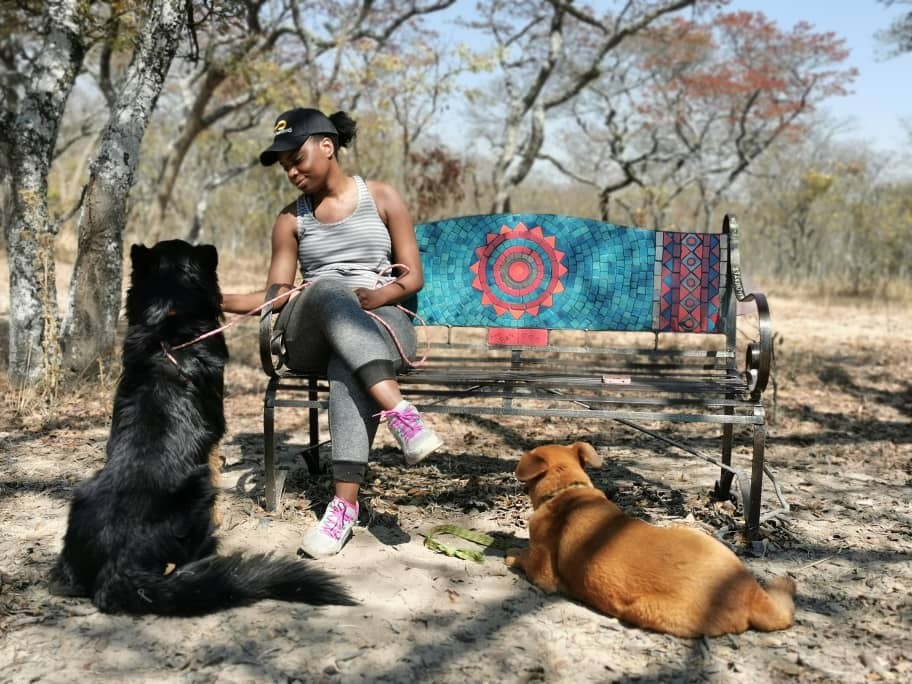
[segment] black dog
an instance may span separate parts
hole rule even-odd
[[[178,351],[171,348],[218,327],[221,319],[216,248],[172,240],[148,248],[136,245],[131,249],[132,283],[127,296],[128,331],[123,346],[123,371],[116,392],[105,467],[75,490],[61,556],[51,574],[50,588],[54,594],[89,597],[102,612],[150,613],[188,615],[204,613],[265,598],[320,604],[354,604],[344,589],[328,574],[297,559],[278,560],[266,555],[217,556],[211,513],[216,494],[208,459],[226,430],[223,409],[223,370],[229,356],[223,336],[219,333]]]

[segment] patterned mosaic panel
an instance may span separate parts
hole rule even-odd
[[[425,286],[418,296],[417,312],[428,324],[504,328],[572,329],[639,331],[657,330],[659,311],[660,267],[664,262],[663,233],[614,225],[588,219],[540,214],[509,214],[460,217],[415,226],[425,274]],[[682,272],[671,260],[668,267],[675,272]],[[717,245],[715,265],[718,271],[719,253]],[[669,300],[681,306],[680,298]],[[681,281],[672,279],[672,288]]]
[[[416,227],[425,273],[426,286],[419,295],[419,314],[431,324],[526,328],[648,330],[652,323],[655,234],[650,231],[633,230],[589,220],[557,216],[516,214],[454,218]]]
[[[724,265],[722,250],[724,235],[662,232],[656,235],[657,264],[656,269],[658,299],[656,303],[657,330],[676,332],[721,332],[721,288],[723,283]]]

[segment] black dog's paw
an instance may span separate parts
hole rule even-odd
[[[49,574],[49,592],[54,595],[60,596],[81,597],[89,596],[85,589],[75,578],[70,567],[63,559],[59,559]]]

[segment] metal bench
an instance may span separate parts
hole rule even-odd
[[[428,363],[400,375],[402,393],[423,412],[504,416],[538,416],[619,421],[706,459],[721,468],[715,494],[727,498],[736,475],[748,536],[758,534],[764,469],[765,415],[762,394],[767,384],[772,356],[772,335],[766,297],[743,291],[738,250],[738,226],[734,216],[726,216],[720,233],[673,232],[624,227],[576,217],[535,214],[505,214],[452,218],[415,226],[426,284],[410,307],[428,324],[432,339]],[[308,407],[310,448],[304,454],[311,472],[318,472],[318,412],[327,407],[328,386],[323,377],[295,373],[278,363],[272,348],[272,315],[268,308],[261,313],[260,351],[263,368],[269,377],[264,408],[266,506],[275,509],[285,474],[275,472],[275,407]],[[638,423],[663,421],[720,424],[722,435],[720,458],[708,457]],[[749,477],[731,462],[735,425],[752,427],[753,453]],[[739,354],[736,327],[738,303],[753,302],[757,316],[756,335]]]

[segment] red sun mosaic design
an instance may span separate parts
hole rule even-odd
[[[482,292],[482,305],[493,307],[498,316],[508,313],[516,320],[524,315],[537,316],[542,307],[550,307],[553,303],[553,295],[564,290],[561,279],[567,272],[567,268],[561,263],[565,254],[556,248],[556,237],[544,235],[541,228],[537,226],[530,229],[520,222],[514,227],[502,226],[499,233],[487,233],[485,245],[474,250],[479,260],[471,264],[470,269],[475,275],[472,287]]]

